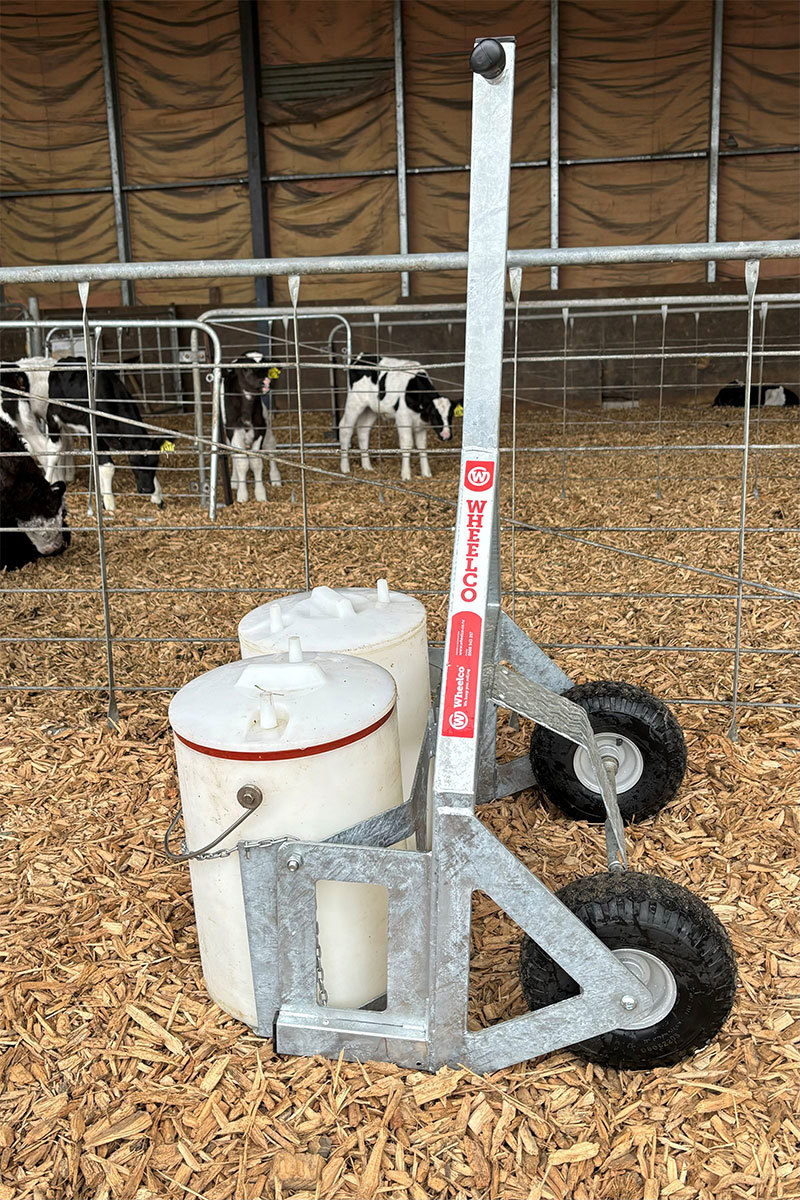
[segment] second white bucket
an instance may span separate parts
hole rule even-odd
[[[375,663],[389,671],[396,683],[403,793],[405,800],[409,798],[426,726],[430,702],[430,681],[425,607],[417,600],[401,592],[391,591],[386,580],[379,580],[376,589],[315,587],[312,591],[293,594],[252,610],[239,622],[238,631],[242,658],[286,652],[290,636],[299,636],[305,650],[353,655]]]

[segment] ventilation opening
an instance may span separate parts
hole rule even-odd
[[[321,880],[316,884],[316,912],[318,928],[318,948],[317,1003],[343,1009],[382,1011],[387,1007],[387,964],[388,890],[380,885]]]

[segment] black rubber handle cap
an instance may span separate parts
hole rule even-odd
[[[502,44],[494,39],[488,38],[480,41],[474,48],[470,58],[470,67],[473,72],[489,80],[499,78],[506,66],[506,55]]]

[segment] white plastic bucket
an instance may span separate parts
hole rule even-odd
[[[208,844],[243,813],[236,792],[246,784],[260,788],[263,802],[239,829],[216,848],[235,848],[239,841],[290,837],[318,841],[402,802],[395,685],[387,671],[365,660],[336,654],[302,653],[294,642],[289,653],[227,664],[198,677],[179,691],[170,704],[169,717],[173,729],[187,847],[191,850]],[[380,886],[323,881],[317,885],[319,936],[328,1002],[335,1007],[359,1007],[386,992],[386,891]],[[257,1020],[238,856],[237,850],[227,857],[189,862],[203,973],[209,993],[223,1009],[253,1027]]]
[[[389,589],[387,580],[379,580],[376,588],[342,588],[316,587],[312,591],[293,594],[252,610],[239,622],[238,631],[242,658],[287,651],[289,636],[300,636],[304,649],[354,655],[377,664],[389,671],[396,683],[401,762],[404,798],[409,798],[426,726],[430,704],[430,686],[425,608],[417,599]]]

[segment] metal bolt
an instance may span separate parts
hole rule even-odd
[[[625,994],[620,1001],[622,1008],[629,1012],[637,1008],[637,1004],[635,998]]]
[[[294,872],[300,869],[303,860],[300,856],[289,858],[286,864],[287,870]]]
[[[252,810],[258,807],[261,803],[263,799],[263,795],[260,789],[254,785],[244,785],[237,790],[237,800],[242,807],[246,809]]]

